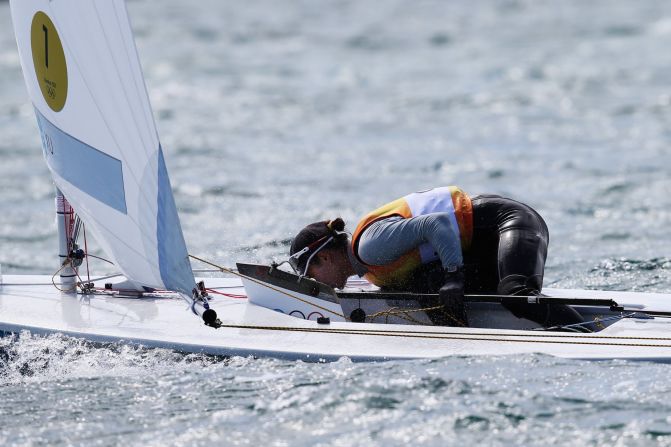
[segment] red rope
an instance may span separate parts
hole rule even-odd
[[[91,282],[90,275],[89,267],[88,254],[87,242],[86,233],[86,228],[84,223],[82,222],[83,231],[84,237],[84,245],[85,243],[84,249],[84,253],[86,261],[87,278],[87,282]]]
[[[217,291],[213,289],[206,288],[206,292],[211,293],[226,296],[232,298],[240,299],[244,299],[248,298],[247,295],[237,294],[231,294]]]
[[[69,256],[72,251],[73,245],[72,237],[73,235],[73,227],[72,223],[73,219],[71,214],[73,211],[68,202],[67,202],[63,196],[63,221],[65,231],[66,243],[66,256]],[[73,270],[77,270],[73,268]]]
[[[64,217],[64,221],[66,232],[66,238],[68,249],[71,252],[73,241],[72,239],[74,230],[74,210],[65,197],[62,198],[64,203],[63,207]]]

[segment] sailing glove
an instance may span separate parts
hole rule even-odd
[[[468,326],[468,322],[465,310],[464,301],[464,274],[462,269],[458,269],[454,271],[446,271],[444,284],[439,291],[439,296],[440,302],[443,306],[449,323],[453,326]]]

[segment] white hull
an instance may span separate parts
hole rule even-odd
[[[0,286],[0,332],[16,332],[27,330],[36,334],[60,333],[97,342],[120,342],[192,352],[229,356],[234,355],[300,359],[313,361],[332,360],[345,356],[355,360],[378,360],[408,358],[430,358],[457,355],[502,355],[538,353],[567,358],[586,359],[627,359],[671,361],[671,318],[659,317],[652,319],[629,318],[621,320],[594,334],[516,330],[338,322],[323,324],[290,316],[249,303],[247,299],[213,295],[211,303],[224,326],[217,329],[205,326],[201,319],[190,313],[181,298],[166,295],[152,298],[127,298],[115,296],[62,294],[50,284],[51,276],[23,275],[4,275],[4,285]],[[609,298],[629,308],[671,313],[671,294],[545,289],[544,294],[560,297]],[[207,287],[233,294],[245,294],[239,279],[206,278]]]

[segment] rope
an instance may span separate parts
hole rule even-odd
[[[48,283],[11,283],[3,282],[2,285],[5,286],[44,286],[55,285],[54,282]],[[123,276],[119,273],[95,278],[92,279],[92,281],[99,281],[116,277]],[[55,274],[60,272],[60,271]]]
[[[594,324],[599,330],[604,329],[606,326],[602,323],[617,320],[621,320],[627,318],[631,318],[635,316],[638,312],[630,312],[630,313],[618,315],[607,317],[601,317],[597,316],[591,321],[587,321],[579,323],[570,324],[564,325],[558,325],[545,328],[535,328],[531,330],[550,331],[554,331],[558,329],[564,329],[573,330],[576,332],[585,332],[576,329],[584,328],[588,332],[593,332],[586,327],[586,326]]]
[[[112,265],[114,265],[115,264],[111,261],[101,257],[87,253],[87,257],[91,257],[108,263]]]
[[[52,276],[51,281],[53,286],[58,290],[62,292],[72,292],[77,290],[77,284],[75,284],[74,288],[70,289],[63,289],[57,286],[54,279],[63,269],[69,265],[71,265],[71,258],[67,257],[63,262],[61,266]]]
[[[401,309],[392,307],[387,310],[382,311],[366,316],[372,322],[379,317],[385,317],[385,324],[388,324],[388,318],[392,316],[396,316],[402,319],[418,324],[423,324],[423,323],[410,315],[410,313],[419,312],[424,312],[442,309],[445,307],[439,304],[438,306],[416,309]],[[447,316],[454,322],[463,327],[464,325],[450,314],[446,313]]]
[[[247,295],[237,294],[235,294],[220,292],[213,289],[207,288],[205,290],[209,293],[226,296],[232,298],[240,299],[244,299],[248,298]]]
[[[306,300],[268,284],[242,274],[233,270],[213,263],[193,255],[189,254],[189,257],[216,268],[223,272],[229,273],[248,280],[279,293],[304,303],[305,304],[312,306],[329,313],[343,318],[347,321],[351,320],[344,315]]]
[[[577,338],[624,339],[645,340],[656,340],[671,341],[669,338],[654,338],[614,336],[610,337],[604,336],[598,337],[587,335],[574,336],[570,335],[548,335],[544,337],[561,338],[571,338],[571,340],[540,340],[538,334],[497,334],[475,333],[448,333],[426,332],[379,331],[336,329],[307,328],[289,327],[222,324],[220,328],[296,332],[321,333],[351,335],[359,335],[393,337],[425,339],[502,342],[519,343],[536,343],[605,346],[638,347],[661,348],[671,348],[671,344],[622,343],[581,341],[574,339]],[[528,337],[528,339],[516,338],[498,338],[502,337]]]
[[[242,274],[237,271],[218,265],[196,256],[189,254],[191,258],[199,261],[216,268],[223,272],[229,273],[248,280],[299,301],[338,316],[342,317],[347,321],[351,321],[351,319],[342,314],[335,312],[277,288],[273,286]],[[416,309],[403,309],[391,308],[387,310],[378,312],[366,317],[372,319],[384,316],[387,323],[389,316],[396,316],[419,325],[423,323],[410,315],[411,313],[424,312],[434,310],[444,309],[444,305],[439,305],[431,307]],[[446,316],[454,323],[458,326],[464,327],[463,323],[446,311]]]
[[[85,282],[79,274],[77,269],[72,265],[72,258],[67,257],[63,262],[60,268],[52,275],[51,279],[51,283],[55,288],[61,292],[70,293],[75,292],[79,289],[82,294],[86,294],[90,293],[93,288],[86,285],[88,284],[92,284],[90,276],[88,273],[88,264],[87,267],[87,277],[89,279]],[[58,286],[55,281],[55,277],[69,265],[75,273],[76,277],[78,280],[71,289],[65,289]],[[99,278],[97,280],[106,279],[110,277],[120,276],[118,275],[110,275],[112,276]],[[22,285],[21,283],[16,285]]]
[[[87,278],[87,282],[90,283],[90,273],[89,268],[88,253],[87,242],[86,231],[86,227],[84,223],[83,225],[84,245],[84,253],[86,262]]]

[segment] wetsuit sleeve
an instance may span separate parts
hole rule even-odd
[[[359,241],[357,254],[364,263],[371,265],[383,265],[394,261],[409,251],[425,243],[429,243],[434,249],[438,255],[444,268],[463,265],[463,259],[459,234],[459,230],[453,227],[453,221],[448,213],[433,213],[406,219],[396,216],[377,221],[370,225],[362,234]]]

